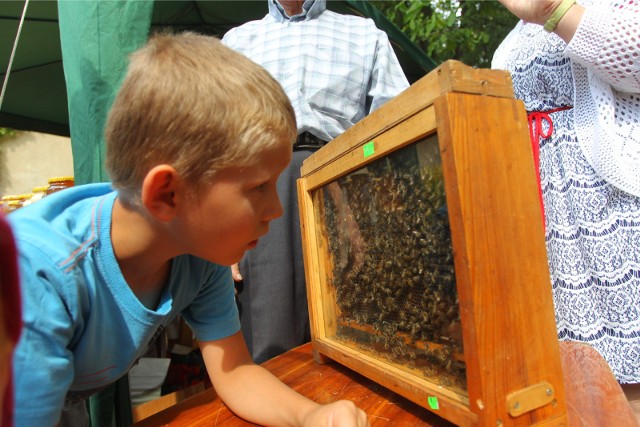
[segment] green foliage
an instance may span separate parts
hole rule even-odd
[[[385,1],[373,1],[376,6],[419,47],[438,64],[450,59],[457,59],[468,65],[486,68],[490,67],[491,59],[495,50],[518,20],[496,0],[419,0]]]
[[[17,133],[13,129],[0,127],[0,140],[1,140],[6,137],[14,136]]]

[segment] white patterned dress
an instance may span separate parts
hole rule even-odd
[[[559,339],[588,342],[604,356],[621,383],[640,383],[640,196],[640,23],[640,7],[637,0],[619,2],[580,2],[588,9],[569,46],[554,34],[547,33],[538,25],[520,22],[496,51],[492,67],[511,71],[516,96],[524,101],[528,112],[543,112],[567,106],[572,108],[547,114],[554,125],[549,137],[549,121],[539,117],[543,132],[538,139],[540,160],[539,169],[544,206],[547,249]]]

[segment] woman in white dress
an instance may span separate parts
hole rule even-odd
[[[602,354],[620,383],[640,383],[640,0],[577,0],[521,0],[500,0],[520,21],[495,52],[492,67],[511,71],[516,96],[524,101],[528,113],[534,157],[538,166],[545,221],[546,242],[559,338],[589,343]]]

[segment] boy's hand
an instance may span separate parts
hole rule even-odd
[[[218,395],[233,412],[240,417],[259,425],[319,427],[370,427],[366,413],[357,407],[352,401],[342,400],[324,405],[315,402],[295,391],[283,383],[264,367],[257,365],[252,361],[241,331],[233,335],[213,341],[199,341],[201,352],[213,385]]]
[[[353,402],[346,400],[341,400],[328,404],[319,406],[308,414],[304,420],[304,427],[371,427],[365,412],[356,406]]]
[[[240,272],[239,265],[240,264],[236,263],[231,266],[232,277],[235,282],[238,282],[242,280],[242,276]]]

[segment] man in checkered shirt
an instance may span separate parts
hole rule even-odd
[[[238,268],[234,266],[234,278],[239,284],[238,302],[241,310],[242,330],[254,360],[260,363],[308,341],[310,337],[296,186],[303,160],[409,86],[406,78],[385,32],[379,30],[371,19],[335,13],[326,9],[326,0],[268,0],[269,13],[262,20],[252,21],[231,30],[223,38],[223,43],[247,56],[268,70],[283,87],[295,109],[298,133],[291,164],[278,181],[278,189],[285,215],[271,223],[270,231],[254,250],[246,253]]]

